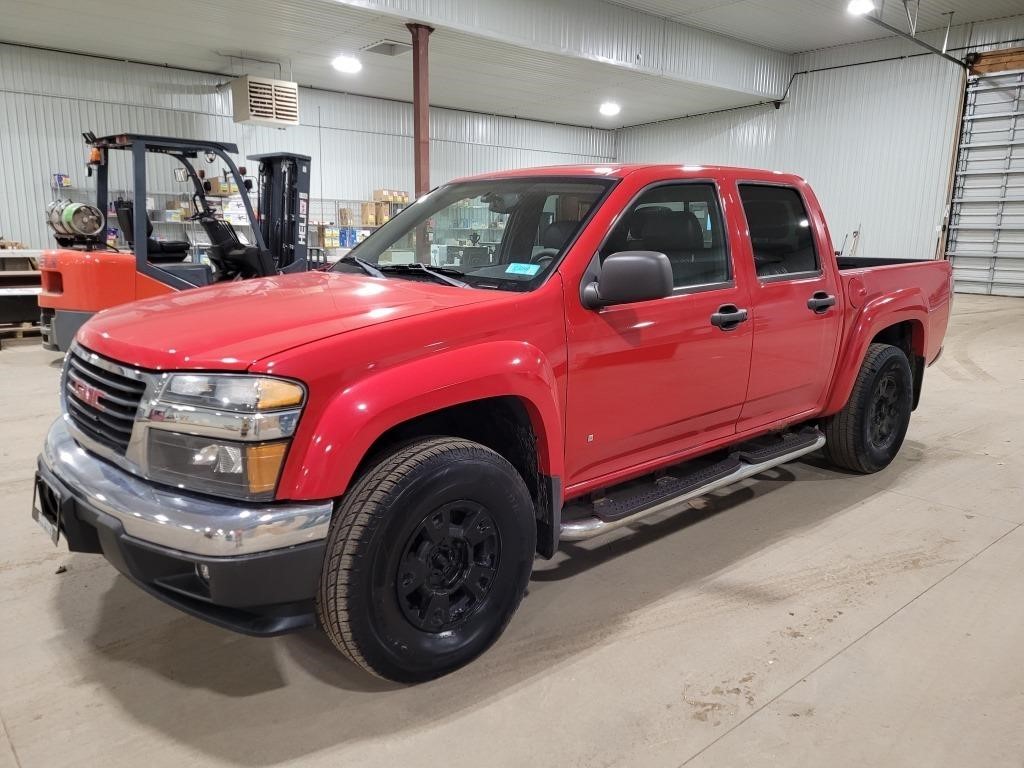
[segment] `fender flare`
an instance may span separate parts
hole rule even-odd
[[[371,446],[388,430],[410,420],[450,407],[488,398],[507,396],[519,398],[528,414],[537,439],[538,469],[549,476],[563,476],[563,432],[558,383],[552,367],[538,348],[525,342],[504,340],[443,351],[366,376],[334,394],[313,422],[301,423],[292,450],[299,449],[300,456],[290,455],[277,492],[280,499],[321,499],[342,496]]]
[[[823,415],[831,415],[842,409],[848,400],[872,339],[886,328],[910,320],[913,330],[911,341],[913,352],[918,355],[925,355],[928,308],[924,298],[918,288],[905,288],[870,300],[858,311],[846,336],[846,349],[838,361],[832,387],[829,393]]]

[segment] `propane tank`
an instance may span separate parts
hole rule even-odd
[[[71,237],[79,236],[89,238],[94,237],[102,231],[105,225],[105,218],[102,212],[95,206],[83,203],[78,203],[67,200],[58,200],[50,203],[47,208],[46,214],[47,222],[58,236]]]

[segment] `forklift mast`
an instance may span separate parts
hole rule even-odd
[[[257,215],[260,233],[280,271],[287,273],[307,270],[307,231],[309,211],[310,170],[311,160],[309,156],[283,152],[252,155],[246,159],[259,162],[258,179],[258,208]]]

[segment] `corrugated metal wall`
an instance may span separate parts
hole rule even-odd
[[[761,166],[800,173],[814,185],[828,216],[837,248],[846,233],[861,228],[860,254],[934,255],[945,204],[961,84],[960,70],[936,56],[920,56],[912,44],[891,38],[786,58],[784,63],[765,57],[761,72],[747,71],[749,50],[738,51],[734,74],[747,86],[777,92],[780,76],[791,69],[806,70],[896,56],[913,57],[795,76],[787,103],[780,109],[757,107],[611,132],[444,110],[432,110],[432,179],[438,183],[458,175],[515,166],[608,160],[707,163]],[[0,45],[0,178],[17,193],[0,195],[0,234],[35,244],[47,242],[41,211],[50,197],[48,174],[63,170],[83,184],[81,131],[112,132],[123,130],[215,138],[238,143],[244,154],[289,149],[314,156],[313,197],[358,200],[377,187],[411,188],[411,108],[408,104],[302,89],[302,126],[285,130],[236,125],[231,121],[230,96],[219,77]],[[951,44],[989,45],[1024,36],[1024,16],[955,29]],[[684,45],[662,26],[657,66],[667,73],[714,58],[694,55],[695,40]],[[629,34],[649,43],[660,38],[653,30],[625,28],[623,39],[558,39],[568,47],[589,46],[623,62],[632,51]],[[655,64],[645,57],[642,69]]]
[[[86,187],[84,145],[79,134],[90,129],[100,135],[124,131],[237,142],[242,155],[285,149],[313,156],[312,196],[333,199],[366,199],[374,188],[412,189],[412,112],[410,104],[306,89],[300,90],[301,126],[285,130],[236,124],[232,121],[230,91],[219,87],[224,78],[162,68],[0,45],[0,174],[6,189],[0,196],[0,235],[38,247],[49,243],[42,212],[53,194],[48,184],[51,172],[69,173],[77,187]],[[436,184],[460,175],[508,167],[579,162],[607,162],[615,157],[613,132],[437,109],[431,112],[431,178]],[[150,168],[155,192],[172,192],[176,189],[167,169]],[[112,189],[127,187],[127,176],[112,174]]]
[[[935,56],[915,56],[921,49],[896,37],[883,40],[823,50],[797,57],[796,71],[838,66],[896,56],[913,57],[795,76],[788,102],[779,109],[763,106],[627,129],[619,133],[619,161],[676,162],[757,166],[801,174],[814,186],[829,221],[837,249],[846,234],[860,227],[859,254],[929,258],[936,254],[939,232],[948,200],[948,186],[963,75],[957,67]],[[991,44],[1024,36],[1024,17],[954,29],[950,46]],[[929,37],[941,46],[941,33]]]
[[[935,56],[797,76],[787,103],[777,110],[769,105],[625,130],[619,136],[619,160],[719,164],[760,167],[798,173],[812,184],[827,215],[836,248],[840,247],[845,233],[861,228],[860,254],[885,254],[930,257],[935,251],[945,198],[960,76],[955,66]]]

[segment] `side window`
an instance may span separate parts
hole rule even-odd
[[[806,209],[797,190],[787,187],[747,184],[740,184],[739,191],[748,225],[758,277],[764,278],[817,272],[820,267],[813,240],[813,235]]]
[[[628,250],[644,250],[665,253],[672,267],[675,288],[682,288],[726,282],[730,279],[730,267],[718,197],[714,185],[705,183],[682,183],[656,186],[645,191],[624,215],[606,240],[600,254],[602,260],[612,253]]]

